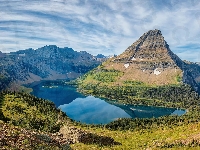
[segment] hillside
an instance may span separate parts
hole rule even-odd
[[[51,150],[66,149],[70,150],[71,149],[66,139],[64,139],[61,135],[57,134],[50,134],[42,132],[36,131],[29,129],[11,125],[7,123],[5,123],[0,120],[0,149],[25,149],[29,150],[34,149],[46,149]]]
[[[74,126],[78,124],[65,115],[65,113],[58,109],[56,107],[53,102],[35,97],[29,94],[12,92],[5,91],[0,93],[0,149],[53,149],[70,149],[69,144],[80,143],[99,145],[113,145],[118,144],[114,139],[107,136],[103,136],[84,131]]]
[[[196,64],[182,61],[180,58],[171,51],[160,30],[154,29],[156,30],[151,30],[145,33],[135,42],[126,49],[123,53],[104,62],[99,66],[86,74],[77,80],[79,87],[79,91],[87,94],[91,94],[112,99],[122,100],[121,102],[138,104],[157,105],[175,107],[183,107],[187,105],[179,103],[188,103],[191,98],[198,99],[199,86],[200,70],[200,66]]]
[[[18,85],[20,85],[34,82],[35,81],[45,80],[68,79],[74,79],[96,67],[101,63],[102,59],[97,57],[95,57],[88,53],[84,51],[78,52],[75,51],[71,48],[66,47],[64,48],[60,48],[56,46],[52,45],[50,46],[46,46],[39,48],[35,50],[31,49],[24,50],[20,50],[16,52],[6,53],[1,53],[0,68],[1,71],[0,76],[1,84],[6,82],[2,80],[6,80],[13,84],[9,85],[16,90],[18,89]],[[6,86],[2,86],[1,90]]]
[[[142,35],[139,39],[130,46],[121,54],[115,58],[112,59],[104,64],[104,69],[114,69],[125,73],[120,77],[119,81],[125,81],[129,80],[134,81],[140,81],[148,84],[155,85],[178,84],[179,81],[176,80],[176,77],[183,77],[183,73],[182,69],[184,64],[169,48],[164,38],[159,30],[151,30]]]
[[[57,109],[53,103],[49,101],[37,98],[28,94],[11,92],[4,92],[0,94],[0,149],[46,149],[50,150],[59,149],[61,150],[66,149],[117,149],[164,149],[168,148],[179,149],[198,149],[200,145],[200,138],[199,134],[200,128],[199,120],[200,120],[199,108],[191,112],[179,117],[177,116],[166,116],[158,118],[145,119],[129,119],[131,118],[117,120],[105,125],[87,125],[72,121],[71,119],[67,117],[64,113]]]
[[[192,85],[197,88],[198,86],[194,78],[190,74],[187,66],[189,65],[184,62],[176,55],[170,50],[169,46],[162,35],[160,30],[150,30],[142,35],[138,40],[131,45],[121,54],[116,57],[110,59],[102,64],[98,69],[116,70],[123,73],[118,79],[115,83],[121,83],[125,81],[139,81],[147,84],[154,85],[164,85],[173,84],[186,83]]]

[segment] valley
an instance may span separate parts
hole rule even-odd
[[[60,48],[56,46],[45,46],[36,50],[30,49],[14,52],[1,54],[1,74],[0,79],[1,83],[0,106],[0,134],[0,148],[5,149],[20,149],[26,147],[30,149],[34,148],[39,149],[43,148],[50,149],[142,149],[150,150],[171,148],[172,149],[198,149],[200,145],[200,138],[199,134],[200,128],[200,102],[199,91],[200,81],[200,66],[194,63],[183,61],[171,51],[160,30],[155,29],[145,33],[135,42],[126,49],[122,54],[108,58],[98,58],[86,52],[77,52],[70,48]],[[32,135],[34,138],[27,136],[22,137],[23,134],[28,135]]]

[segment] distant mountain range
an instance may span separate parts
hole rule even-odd
[[[90,70],[98,66],[103,61],[107,59],[104,55],[100,54],[96,56],[94,56],[84,51],[79,52],[75,51],[71,48],[66,47],[64,48],[60,48],[54,45],[49,45],[51,46],[46,46],[39,48],[35,50],[34,49],[20,50],[15,52],[5,53],[0,52],[0,71],[1,69],[0,76],[0,86],[2,90],[10,83],[14,83],[15,85],[19,85],[29,83],[36,81],[45,80],[68,79],[74,79],[84,74]]]

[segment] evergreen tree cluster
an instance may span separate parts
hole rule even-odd
[[[146,105],[159,106],[172,107],[185,108],[189,108],[193,106],[194,105],[199,105],[200,101],[198,93],[195,92],[190,86],[185,84],[177,85],[155,86],[147,86],[135,85],[133,86],[129,85],[109,86],[98,84],[93,84],[87,83],[89,84],[80,84],[78,89],[79,91],[89,95],[93,95],[110,99],[113,99],[118,101],[122,103],[133,104]]]

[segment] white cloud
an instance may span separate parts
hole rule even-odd
[[[54,44],[60,47],[71,47],[78,51],[85,50],[95,55],[101,53],[107,55],[114,54],[119,54],[124,51],[127,47],[140,37],[146,31],[157,28],[161,30],[172,51],[174,52],[183,59],[197,60],[195,55],[193,56],[192,52],[199,53],[200,50],[196,48],[180,49],[181,46],[191,45],[193,44],[200,45],[200,2],[196,0],[190,1],[170,0],[164,0],[160,1],[154,0],[151,1],[147,0],[142,1],[138,0],[133,1],[129,0],[123,0],[109,1],[102,0],[98,1],[80,0],[68,0],[18,1],[6,1],[0,0],[0,29],[1,37],[0,36],[1,49],[0,50],[5,52],[18,50],[16,48],[23,49],[29,48],[31,47],[35,49],[45,45]],[[187,54],[191,51],[190,55]]]

